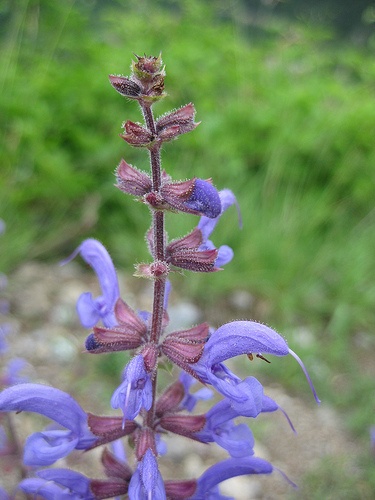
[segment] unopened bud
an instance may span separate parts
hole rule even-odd
[[[127,494],[128,490],[129,483],[123,480],[119,479],[101,480],[93,479],[90,482],[90,489],[94,495],[94,498],[111,498],[121,496]]]
[[[221,270],[215,264],[218,254],[218,249],[213,249],[200,251],[192,249],[182,250],[174,250],[172,247],[172,250],[168,249],[167,261],[174,266],[196,272],[215,272]]]
[[[177,138],[178,136],[193,130],[200,124],[194,122],[195,110],[193,104],[190,103],[173,112],[163,116],[156,122],[156,130],[158,134],[158,139],[164,142]]]
[[[104,467],[105,472],[108,477],[121,479],[129,482],[132,476],[133,472],[130,466],[122,461],[120,462],[114,454],[110,452],[106,447],[102,454],[101,461]]]
[[[122,138],[129,144],[135,147],[146,147],[152,143],[154,138],[151,132],[137,123],[130,121],[126,121],[124,127],[126,133],[119,136]]]
[[[132,62],[132,67],[133,73],[132,78],[139,84],[142,89],[142,100],[146,102],[152,102],[165,97],[164,88],[165,69],[162,62],[161,55],[157,57],[151,56],[144,56],[142,57],[136,56],[137,60]]]
[[[117,185],[116,186],[122,191],[128,194],[139,196],[143,196],[151,190],[152,186],[152,182],[149,176],[145,173],[128,164],[125,160],[122,159],[116,170]]]
[[[197,489],[197,480],[193,479],[188,480],[164,480],[166,495],[167,493],[167,498],[174,498],[183,500],[188,499],[193,496]]]
[[[139,99],[142,93],[141,87],[135,82],[128,78],[123,76],[109,75],[109,79],[111,84],[115,90],[125,97],[132,99]]]
[[[151,80],[158,75],[165,76],[165,69],[161,57],[160,53],[158,57],[152,56],[137,56],[136,54],[137,61],[132,61],[132,69],[137,79],[141,80]]]
[[[156,416],[160,417],[167,412],[176,411],[178,408],[185,395],[185,389],[181,381],[176,381],[168,387],[158,399],[156,403],[155,410]]]
[[[158,260],[150,264],[144,264],[144,263],[135,265],[136,271],[134,275],[137,277],[141,277],[149,279],[158,279],[168,275],[170,271],[169,264],[166,262]]]
[[[206,421],[206,417],[203,415],[197,415],[193,416],[189,415],[168,415],[161,418],[160,423],[161,427],[170,432],[181,435],[187,437],[192,437],[192,435],[202,430],[205,425]]]

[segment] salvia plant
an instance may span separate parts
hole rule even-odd
[[[84,344],[89,354],[103,354],[130,350],[131,356],[122,373],[122,382],[114,391],[110,402],[112,408],[120,410],[119,415],[103,416],[85,412],[72,396],[56,388],[32,383],[17,383],[5,388],[0,395],[0,412],[34,412],[50,419],[54,424],[29,436],[24,444],[23,466],[26,473],[17,488],[28,498],[59,499],[101,499],[117,497],[148,500],[221,499],[219,484],[226,479],[241,475],[270,474],[276,469],[271,463],[254,455],[254,437],[248,425],[235,423],[237,417],[257,418],[261,413],[281,410],[277,403],[265,394],[261,383],[252,375],[242,380],[223,363],[227,360],[242,355],[259,357],[292,355],[302,367],[315,398],[319,402],[311,380],[301,360],[288,346],[283,337],[267,326],[253,321],[233,321],[215,329],[205,322],[184,330],[169,332],[168,297],[171,289],[170,274],[179,269],[207,273],[220,271],[233,257],[233,250],[225,245],[217,248],[210,238],[219,220],[231,205],[238,206],[235,196],[229,189],[217,191],[210,179],[173,180],[161,167],[161,149],[163,144],[197,128],[194,105],[190,103],[155,120],[152,106],[165,97],[164,87],[165,71],[161,57],[135,57],[129,77],[111,75],[109,79],[113,88],[127,99],[137,101],[143,116],[143,124],[125,121],[122,138],[131,146],[147,149],[150,162],[150,172],[139,170],[122,159],[116,170],[117,188],[147,205],[151,215],[151,227],[145,235],[151,262],[136,265],[136,276],[153,280],[153,300],[151,312],[136,311],[121,299],[115,267],[105,247],[98,240],[86,239],[64,263],[79,255],[96,272],[103,294],[95,298],[88,292],[78,297],[77,310],[82,325],[91,331]],[[203,443],[214,443],[228,452],[228,458],[204,470],[198,478],[162,477],[157,464],[167,452],[163,437],[169,434]],[[88,451],[102,446],[101,460],[105,479],[94,479],[72,470],[53,466],[56,461],[77,450]],[[197,226],[186,236],[169,241],[165,227],[166,211],[200,216]],[[174,365],[180,370],[165,389],[158,382],[158,373],[165,364]],[[135,457],[126,458],[122,446],[126,438]],[[201,399],[209,410],[200,414],[192,413]],[[210,405],[211,388],[222,397]],[[12,498],[19,493],[2,491],[3,498]],[[204,385],[192,393],[195,381]]]

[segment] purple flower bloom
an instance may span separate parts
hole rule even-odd
[[[218,217],[221,211],[221,202],[219,194],[214,186],[210,182],[200,179],[196,179],[193,191],[189,199],[185,202],[185,206],[190,210],[200,213],[209,218],[214,218]]]
[[[1,487],[0,488],[0,498],[3,500],[11,500],[11,498],[9,494]],[[1,224],[1,219],[0,222]]]
[[[217,486],[220,483],[230,478],[242,475],[255,474],[270,474],[273,470],[273,466],[268,462],[262,459],[252,456],[251,457],[235,458],[230,458],[212,466],[204,472],[197,482],[197,490],[190,500],[219,500],[227,498],[222,496],[218,493]]]
[[[21,481],[18,487],[28,494],[37,495],[49,500],[62,499],[85,500],[94,500],[94,497],[90,490],[90,479],[82,474],[71,470],[55,468],[56,469],[45,469],[37,472],[38,478],[31,478]]]
[[[151,206],[155,209],[170,210],[176,210],[197,215],[203,215],[211,218],[215,218],[220,214],[221,208],[221,203],[219,193],[209,180],[204,180],[196,178],[185,180],[187,181],[172,182],[170,178],[167,174],[163,173],[163,177],[160,192],[157,193],[151,190],[143,196],[143,201]]]
[[[158,468],[157,462],[151,450],[149,448],[143,457],[142,461],[139,462],[136,470],[133,475],[129,485],[128,495],[130,500],[166,500],[166,494],[163,480]]]
[[[100,319],[106,327],[110,328],[116,325],[116,320],[114,314],[114,307],[116,302],[119,297],[119,288],[117,276],[112,260],[104,246],[98,241],[94,239],[87,239],[65,260],[60,264],[65,264],[80,254],[83,259],[93,268],[97,275],[103,294],[94,299],[90,292],[83,293],[79,298],[77,304],[77,311],[82,325],[86,328],[90,328],[97,324]]]
[[[179,378],[180,382],[184,385],[185,395],[181,402],[180,406],[190,412],[192,412],[196,405],[199,400],[207,400],[213,397],[213,393],[211,390],[206,387],[201,388],[193,394],[190,393],[189,390],[192,385],[196,383],[196,380],[189,374],[183,371],[181,371]]]
[[[229,207],[234,204],[237,206],[240,227],[242,227],[242,223],[238,203],[233,193],[228,189],[224,189],[219,192],[219,195],[221,203],[221,212],[214,218],[210,218],[202,215],[197,227],[202,232],[203,241],[199,249],[200,251],[207,250],[211,250],[215,248],[215,246],[212,241],[208,239],[215,228],[220,218]],[[215,262],[215,267],[221,267],[231,261],[234,254],[232,249],[226,245],[221,245],[218,250],[218,255]]]
[[[36,384],[20,384],[5,389],[0,395],[0,411],[29,411],[43,415],[49,418],[68,430],[48,430],[32,434],[25,443],[24,456],[24,464],[29,465],[43,466],[52,464],[58,459],[66,456],[74,449],[86,449],[92,445],[96,439],[90,431],[87,424],[87,415],[79,405],[69,394],[52,387]]]
[[[8,345],[5,339],[11,330],[11,327],[9,323],[2,323],[4,324],[0,324],[0,354],[2,354],[7,351],[8,347]]]
[[[240,414],[233,409],[229,400],[224,399],[212,407],[206,414],[206,424],[203,430],[199,432],[194,436],[202,442],[216,442],[218,445],[227,450],[232,457],[237,458],[253,455],[254,438],[252,432],[246,424],[235,425],[233,419]]]
[[[0,380],[4,386],[10,386],[16,384],[24,383],[28,382],[28,378],[21,375],[20,374],[21,371],[29,365],[23,358],[14,358],[10,360],[5,368],[4,372],[1,377]]]
[[[238,415],[255,418],[263,409],[263,401],[264,399],[263,388],[259,381],[252,376],[242,380],[230,370],[222,363],[214,363],[208,362],[205,352],[197,364],[192,365],[193,370],[198,374],[202,382],[211,384],[218,392],[222,394],[230,400],[232,408],[236,411]]]
[[[288,346],[283,338],[272,329],[262,324],[250,321],[235,321],[223,325],[214,332],[206,343],[203,355],[199,363],[200,368],[205,365],[207,380],[221,393],[235,402],[243,404],[247,396],[259,398],[260,394],[260,388],[256,389],[255,382],[250,380],[251,378],[246,379],[242,382],[238,383],[222,364],[224,360],[243,354],[255,353],[259,354],[266,353],[278,356],[284,356],[290,354],[297,360],[305,374],[316,401],[320,403],[314,387],[305,367],[300,359]],[[248,385],[252,386],[249,393]],[[257,391],[258,395],[254,396]]]
[[[142,355],[137,355],[128,363],[124,370],[123,377],[123,381],[113,394],[111,400],[111,406],[115,409],[119,408],[123,411],[124,419],[133,420],[138,414],[142,408],[150,410],[152,402],[152,384],[150,376],[146,371]]]

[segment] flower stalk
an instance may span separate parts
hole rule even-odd
[[[116,170],[117,188],[127,195],[134,196],[148,206],[151,216],[151,227],[145,236],[152,262],[137,264],[135,276],[153,280],[153,302],[151,312],[134,310],[121,299],[116,271],[111,258],[103,245],[95,239],[85,240],[63,264],[79,255],[97,274],[102,294],[94,298],[90,292],[83,293],[77,300],[77,312],[82,325],[91,330],[84,343],[88,354],[104,354],[130,350],[131,356],[122,373],[122,381],[113,393],[110,403],[112,408],[121,411],[122,416],[87,414],[69,394],[46,385],[23,383],[7,387],[0,395],[0,412],[27,411],[43,415],[58,424],[28,436],[24,448],[23,463],[39,470],[20,482],[18,488],[31,497],[96,500],[118,497],[131,499],[176,500],[202,500],[206,498],[224,498],[219,491],[219,484],[228,478],[251,474],[269,474],[276,470],[268,461],[254,456],[254,438],[249,426],[235,421],[239,417],[256,418],[262,414],[280,410],[286,417],[291,429],[296,431],[285,411],[265,393],[262,384],[252,375],[242,380],[225,365],[226,360],[242,355],[267,361],[270,355],[281,357],[290,355],[295,358],[303,370],[315,398],[319,402],[313,383],[302,361],[274,329],[252,321],[234,321],[215,328],[205,322],[183,330],[168,332],[168,300],[171,287],[169,276],[174,268],[207,273],[219,271],[233,259],[234,252],[227,244],[216,247],[210,237],[223,214],[233,205],[237,208],[240,227],[241,218],[237,200],[229,189],[217,191],[211,181],[195,178],[175,181],[161,169],[161,145],[197,128],[194,105],[190,103],[159,118],[154,118],[153,105],[166,96],[164,89],[165,69],[160,56],[136,56],[130,77],[110,75],[110,83],[123,97],[138,102],[144,120],[143,124],[125,121],[123,138],[130,146],[147,149],[149,157],[150,171],[143,171],[121,160]],[[162,438],[167,434],[219,446],[228,453],[229,458],[213,465],[195,479],[163,478],[159,470],[158,462],[167,448]],[[48,467],[77,450],[89,451],[104,446],[101,458],[105,479],[93,479],[71,470]],[[186,235],[169,242],[165,226],[165,211],[200,215],[198,225]],[[158,372],[159,362],[167,362],[182,370],[167,388],[159,387]],[[210,387],[223,397],[204,413],[193,414],[196,405],[213,397]],[[122,444],[126,439],[134,453],[134,460],[127,463]],[[193,393],[191,388],[199,381],[205,386]]]

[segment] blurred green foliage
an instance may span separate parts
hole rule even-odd
[[[201,2],[197,0],[167,1],[85,1],[7,0],[0,7],[0,135],[0,216],[7,222],[7,232],[2,238],[0,268],[8,272],[25,260],[35,258],[57,260],[68,255],[85,236],[101,238],[118,266],[132,271],[132,264],[149,258],[142,238],[150,223],[148,209],[115,189],[113,172],[121,157],[142,169],[148,168],[147,153],[129,147],[118,137],[123,120],[141,120],[136,104],[122,99],[109,85],[107,74],[127,74],[132,53],[162,54],[166,65],[168,98],[154,108],[157,115],[193,100],[201,126],[194,132],[165,147],[163,153],[164,167],[176,179],[212,176],[217,188],[230,187],[238,197],[245,229],[237,232],[235,210],[229,211],[212,237],[217,246],[225,242],[235,248],[236,258],[223,272],[210,276],[174,277],[211,309],[221,296],[234,289],[245,289],[267,303],[267,321],[277,326],[296,325],[295,342],[299,337],[297,326],[318,332],[302,354],[312,360],[325,353],[314,374],[338,408],[345,409],[351,428],[363,435],[373,419],[372,399],[364,395],[371,391],[371,371],[360,371],[361,360],[347,362],[343,380],[326,385],[332,373],[342,365],[351,350],[364,357],[374,346],[375,270],[373,252],[375,245],[375,146],[375,62],[372,53],[336,41],[327,29],[268,17],[266,24],[242,14],[240,2]],[[195,217],[168,215],[168,229],[171,237],[183,234],[197,223]],[[296,371],[280,374],[293,385]],[[358,386],[366,390],[358,407]]]

